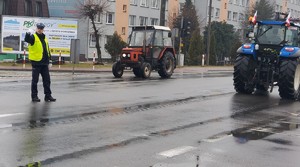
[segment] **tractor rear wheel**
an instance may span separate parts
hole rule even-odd
[[[151,71],[152,69],[150,64],[145,62],[145,63],[142,64],[141,69],[141,76],[144,78],[149,78],[151,74]]]
[[[299,60],[295,59],[283,59],[282,61],[281,59],[279,74],[279,80],[278,84],[279,88],[279,95],[280,95],[282,99],[293,99],[291,100],[297,99],[299,98],[300,86],[300,69]]]
[[[236,92],[240,93],[249,94],[253,93],[254,89],[253,79],[255,75],[255,63],[252,57],[250,56],[242,55],[238,55],[235,61],[234,67],[234,71],[233,76],[234,76],[233,81],[234,79],[234,87],[236,91]]]
[[[175,60],[174,55],[170,52],[166,52],[160,61],[160,66],[158,72],[162,79],[163,78],[170,78],[173,73],[175,66]]]
[[[121,65],[121,63],[119,62],[115,62],[112,67],[112,71],[114,76],[117,78],[118,78],[122,77],[124,69]]]

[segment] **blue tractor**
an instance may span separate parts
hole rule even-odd
[[[255,21],[252,25],[252,29],[248,34],[249,42],[242,45],[237,51],[237,55],[234,66],[234,87],[237,93],[252,94],[255,90],[268,91],[272,92],[274,86],[279,86],[279,94],[282,99],[291,99],[295,100],[300,98],[300,50],[299,31],[300,25],[296,23],[296,19],[290,19],[290,15],[282,13],[276,13],[275,20],[265,21]]]

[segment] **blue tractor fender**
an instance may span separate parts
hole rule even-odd
[[[255,44],[247,43],[245,44],[243,44],[239,49],[238,47],[237,53],[240,54],[249,55],[253,55],[254,59],[256,59]]]
[[[280,57],[291,58],[300,57],[300,48],[298,47],[290,46],[286,46],[282,48],[280,52],[280,56],[279,54]]]

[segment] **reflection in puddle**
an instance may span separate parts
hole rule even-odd
[[[248,129],[242,128],[244,129],[238,129],[231,132],[234,137],[236,137],[236,141],[240,143],[245,143],[249,141],[250,140],[257,140],[262,139],[273,134],[279,133],[290,130],[298,129],[299,125],[300,124],[295,123],[285,122],[279,122],[281,123],[273,124],[271,125],[273,126],[267,126],[263,128],[256,128]],[[290,141],[276,140],[272,140],[272,142],[280,144],[286,144]],[[269,141],[271,140],[267,139],[265,139]]]

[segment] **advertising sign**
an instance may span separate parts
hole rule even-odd
[[[28,32],[34,33],[36,28],[36,24],[41,22],[41,23],[45,24],[44,32],[47,38],[48,38],[51,55],[59,55],[60,51],[62,54],[62,56],[69,57],[70,55],[70,51],[71,39],[77,39],[77,20],[56,19],[46,18],[21,17],[11,16],[3,16],[2,18],[1,51],[3,53],[8,53],[23,54],[24,50],[28,51],[28,43],[24,41],[25,33]]]
[[[71,18],[75,18],[79,16],[79,8],[80,4],[83,4],[83,0],[48,0],[48,5],[50,17],[56,17]]]

